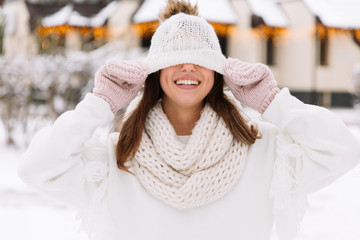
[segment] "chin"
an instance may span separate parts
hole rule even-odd
[[[199,100],[195,100],[183,99],[185,100],[178,101],[178,104],[181,106],[188,107],[192,106],[196,106],[200,104],[203,104],[203,99]]]

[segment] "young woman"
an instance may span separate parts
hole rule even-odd
[[[291,239],[295,236],[303,213],[307,195],[329,184],[359,163],[360,159],[360,143],[348,130],[346,126],[330,112],[323,108],[305,104],[289,94],[288,88],[280,90],[269,68],[264,65],[246,63],[223,56],[214,30],[205,20],[197,15],[197,9],[184,2],[170,1],[162,14],[162,22],[154,34],[148,56],[145,62],[110,61],[98,71],[95,77],[95,87],[73,111],[66,112],[56,120],[52,127],[45,128],[36,135],[20,163],[19,173],[24,180],[51,196],[76,207],[79,211],[84,228],[92,239],[177,240],[247,239],[256,240],[269,239],[274,222],[281,240]],[[100,137],[95,133],[98,128],[108,125],[114,120],[114,114],[129,104],[124,118],[116,121],[120,130]],[[242,109],[239,103],[249,106],[261,114],[261,118],[250,118]],[[224,81],[232,92],[224,92]],[[139,92],[144,84],[144,91]]]

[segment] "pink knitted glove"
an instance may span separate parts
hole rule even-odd
[[[130,101],[134,99],[139,91],[148,75],[148,69],[143,63],[136,61],[115,60],[111,60],[104,65],[96,72],[93,92],[96,96],[100,97],[110,104],[111,109],[114,113],[123,107],[127,105]]]
[[[277,83],[270,69],[266,65],[258,63],[256,64],[252,64],[243,62],[237,59],[228,58],[225,63],[224,68],[224,80],[236,98],[242,103],[256,110],[261,114],[264,112],[280,90],[277,86]]]

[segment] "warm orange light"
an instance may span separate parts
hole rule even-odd
[[[107,26],[91,28],[93,27],[81,27],[65,25],[60,25],[62,26],[57,26],[49,27],[39,26],[36,30],[36,34],[41,37],[46,37],[50,35],[55,35],[64,36],[70,31],[76,31],[80,33],[80,34],[84,36],[86,35],[93,34],[94,39],[96,40],[100,39],[105,38],[108,36],[108,30]]]
[[[262,25],[259,25],[255,28],[254,29],[255,33],[259,35],[260,36],[267,38],[275,38],[285,34],[287,31],[287,29],[286,28],[278,27],[272,27],[264,24],[260,24]]]
[[[253,31],[255,34],[257,36],[261,38],[270,39],[272,39],[273,44],[276,45],[280,44],[286,37],[287,30],[286,28],[278,27],[273,27],[263,24],[261,24],[254,28]]]
[[[360,35],[359,30],[350,29],[346,29],[331,27],[324,26],[323,24],[319,23],[317,23],[316,26],[316,32],[317,36],[321,39],[323,39],[327,37],[331,37],[342,34],[343,35],[351,33],[352,33],[353,30],[355,33],[355,37],[358,39],[360,39]]]
[[[221,36],[225,37],[226,36],[233,30],[234,26],[234,25],[220,23],[210,22],[210,23],[214,28],[216,33]]]
[[[319,23],[317,23],[316,26],[316,32],[317,36],[321,39],[324,39],[327,35],[327,28],[323,25]]]
[[[360,42],[360,29],[356,30],[354,30],[354,34],[357,41]]]
[[[157,21],[153,21],[151,22],[139,23],[133,24],[133,27],[136,33],[140,36],[145,38],[148,37],[152,36],[153,34],[156,30],[159,24],[159,22]]]
[[[139,23],[133,24],[133,27],[135,31],[137,34],[138,35],[142,37],[149,37],[153,35],[159,25],[159,22],[157,21],[153,21],[151,22]],[[233,27],[233,25],[228,24],[224,24],[220,23],[210,22],[210,23],[214,28],[216,33],[221,36],[225,36],[229,34]]]
[[[94,39],[98,39],[107,38],[108,36],[108,28],[101,27],[97,27],[93,29],[93,31]]]

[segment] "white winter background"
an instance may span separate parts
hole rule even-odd
[[[5,139],[6,133],[0,120],[0,240],[86,240],[88,239],[84,233],[79,232],[79,224],[76,218],[76,213],[62,204],[49,199],[43,196],[33,189],[22,182],[17,175],[17,163],[24,149],[5,146]],[[302,229],[297,240],[360,240],[360,166],[358,166],[330,186],[310,196],[310,206],[302,224]],[[354,110],[342,109],[333,109],[334,112],[342,118],[348,125],[351,131],[360,139],[360,129],[359,125],[360,113]],[[277,239],[274,234],[272,240]]]
[[[76,218],[76,213],[62,204],[49,199],[39,193],[21,181],[17,175],[17,163],[25,149],[24,146],[34,133],[34,129],[43,126],[49,125],[52,121],[44,119],[39,123],[39,119],[26,119],[29,125],[25,134],[19,129],[15,129],[12,134],[16,142],[21,143],[16,147],[10,147],[6,145],[8,133],[5,129],[4,122],[0,117],[0,240],[88,240],[87,236],[79,230],[79,223]],[[310,206],[303,220],[301,232],[296,240],[360,240],[360,165],[326,188],[310,196]],[[105,62],[107,58],[132,59],[143,57],[144,52],[140,49],[133,49],[125,52],[121,44],[107,45],[90,53],[72,53],[65,58],[61,56],[46,57],[40,56],[30,59],[15,59],[10,63],[4,60],[0,74],[6,75],[4,65],[11,74],[7,75],[15,94],[24,95],[24,76],[34,80],[38,88],[43,90],[48,88],[54,80],[58,81],[57,94],[62,93],[62,87],[66,88],[69,75],[89,69],[93,72]],[[330,109],[345,122],[353,134],[360,138],[360,109]],[[53,107],[55,111],[62,111],[66,103],[65,99],[56,98]],[[271,240],[277,240],[275,233]],[[87,86],[87,92],[91,87],[91,83]]]
[[[60,203],[45,197],[21,181],[17,175],[17,163],[25,149],[26,143],[36,131],[34,129],[51,124],[52,120],[40,119],[27,119],[28,125],[26,133],[19,128],[13,131],[14,140],[18,143],[17,147],[10,147],[6,145],[8,133],[5,129],[4,122],[0,118],[0,240],[88,240],[87,236],[79,230],[79,223],[76,218],[76,212]],[[360,240],[360,165],[326,188],[310,196],[310,206],[303,220],[301,232],[296,240]],[[37,57],[33,59],[16,59],[11,64],[11,84],[17,88],[21,88],[14,91],[20,94],[24,91],[19,71],[23,71],[29,76],[34,75],[36,79],[46,75],[45,81],[36,82],[40,88],[46,89],[51,81],[59,81],[57,92],[61,92],[61,86],[66,87],[67,74],[81,71],[77,68],[86,66],[94,71],[109,58],[128,59],[142,58],[144,53],[142,49],[133,49],[129,51],[124,51],[121,43],[108,45],[89,53],[76,53],[70,54],[65,58],[58,56],[51,58]],[[360,109],[356,108],[352,109],[330,109],[345,122],[353,134],[360,138]],[[58,99],[54,104],[54,109],[64,109],[65,100]],[[277,240],[274,233],[271,240]],[[0,73],[4,74],[4,67]],[[65,75],[61,68],[65,69]],[[50,69],[53,75],[49,74]],[[30,65],[27,61],[31,61]]]
[[[79,230],[79,223],[76,218],[76,213],[72,210],[60,203],[47,198],[25,184],[17,177],[17,163],[25,149],[23,146],[13,147],[6,146],[7,134],[3,122],[0,118],[0,240],[88,240],[87,236]],[[314,194],[309,197],[310,205],[302,223],[302,228],[297,240],[360,240],[360,165],[354,169],[326,188]],[[96,70],[104,61],[104,56],[112,57],[111,52],[119,52],[118,58],[135,58],[141,55],[140,51],[136,50],[126,53],[118,50],[118,46],[110,46],[94,52],[90,55],[73,54],[71,58],[65,61],[60,57],[55,60],[64,64],[69,71],[78,71],[73,68],[86,66]],[[342,119],[353,133],[360,139],[360,111],[353,109],[330,109]],[[49,69],[58,70],[58,65],[40,58],[33,61],[27,70],[29,74],[45,74]],[[260,1],[251,1],[254,7],[260,15],[267,14],[274,20],[275,13],[263,4],[256,4]],[[25,137],[20,129],[15,135],[15,139],[21,142],[25,138],[30,138],[33,132],[28,132]],[[210,16],[217,16],[217,13],[224,13],[224,11],[218,11],[218,8],[213,8],[217,10],[211,12]],[[23,68],[27,66],[21,59],[17,59],[17,64]],[[61,100],[56,103],[55,110],[63,108]],[[49,125],[50,121],[44,121],[42,125]],[[151,15],[157,11],[146,11]],[[274,233],[271,240],[277,240]],[[31,68],[35,65],[39,71]],[[54,21],[59,18],[46,19]],[[13,78],[14,83],[20,79]],[[85,63],[79,66],[79,62]],[[146,18],[147,14],[141,17]],[[14,67],[13,72],[18,68]],[[306,1],[311,3],[316,1]],[[210,1],[216,3],[219,1]],[[21,92],[22,88],[17,90]],[[87,65],[90,61],[91,65]]]

